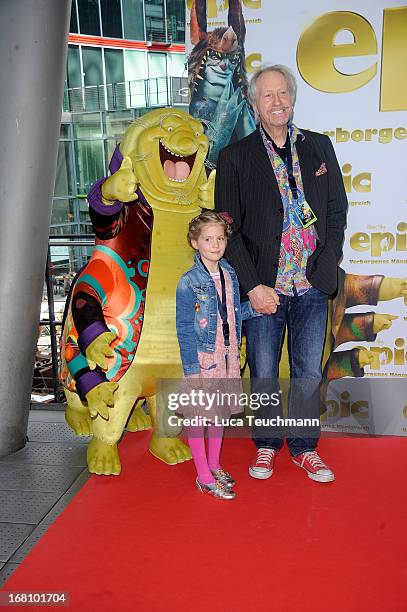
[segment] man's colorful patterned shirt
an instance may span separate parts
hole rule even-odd
[[[294,296],[294,287],[299,296],[312,287],[306,278],[306,266],[308,258],[316,248],[317,234],[314,224],[305,230],[294,211],[295,207],[304,203],[305,199],[299,161],[295,145],[298,138],[304,139],[304,135],[294,124],[289,123],[289,133],[292,156],[293,172],[297,185],[298,201],[294,201],[288,180],[288,174],[286,165],[274,149],[272,143],[267,137],[262,127],[260,129],[265,147],[267,151],[278,185],[284,210],[284,216],[278,270],[275,289],[279,294]]]

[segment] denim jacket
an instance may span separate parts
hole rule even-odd
[[[185,375],[200,374],[200,366],[198,358],[198,352],[214,352],[216,342],[218,314],[217,294],[215,284],[211,276],[203,266],[198,252],[195,256],[195,265],[182,276],[178,284],[176,294],[176,325],[182,363]],[[236,274],[232,267],[223,257],[218,264],[229,273],[232,281],[236,328],[238,345],[240,344],[242,320],[262,315],[254,310],[249,301],[240,303],[240,297],[239,286]],[[206,324],[201,325],[204,319]]]

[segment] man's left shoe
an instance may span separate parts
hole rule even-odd
[[[333,471],[324,463],[316,451],[308,451],[291,458],[294,464],[304,469],[307,473],[308,477],[317,482],[332,482],[335,478]]]
[[[220,482],[226,486],[232,488],[236,484],[235,481],[232,476],[221,468],[215,470],[211,470],[212,474],[218,482]]]

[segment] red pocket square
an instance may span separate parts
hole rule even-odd
[[[325,162],[322,162],[318,170],[315,172],[315,176],[320,176],[326,173],[327,173],[327,168]]]

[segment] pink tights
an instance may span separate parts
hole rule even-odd
[[[187,427],[188,442],[197,472],[198,479],[201,483],[206,484],[214,483],[215,479],[210,470],[215,470],[220,468],[219,458],[222,444],[224,427],[221,425],[210,425],[208,428],[208,454],[206,454],[204,432],[204,426],[195,426]]]

